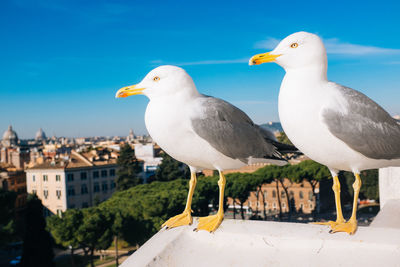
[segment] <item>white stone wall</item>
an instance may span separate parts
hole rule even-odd
[[[102,167],[94,167],[78,169],[66,169],[66,178],[70,174],[74,174],[74,181],[70,181],[66,180],[66,185],[67,191],[70,186],[73,186],[75,189],[75,196],[67,196],[67,204],[68,208],[74,207],[75,208],[82,208],[84,203],[86,203],[90,206],[94,205],[95,200],[103,201],[109,198],[115,192],[115,188],[111,189],[111,182],[116,180],[116,176],[110,176],[110,170],[114,169],[116,174],[116,166],[112,167]],[[88,194],[81,194],[81,190],[82,184],[86,184],[88,190]],[[94,192],[94,183],[98,183],[100,188],[99,192]],[[86,172],[87,176],[86,180],[81,180],[81,172]],[[102,183],[106,183],[108,188],[107,191],[102,191]],[[102,169],[107,171],[107,177],[102,177],[101,173]],[[94,178],[93,174],[96,170],[100,173],[98,178]]]
[[[381,209],[385,205],[388,200],[395,199],[400,200],[400,167],[389,167],[387,168],[383,168],[379,169],[379,193]]]
[[[26,171],[27,175],[27,192],[32,194],[35,189],[37,195],[42,201],[43,206],[44,206],[53,213],[57,215],[57,210],[65,211],[67,208],[66,194],[65,179],[65,174],[63,169],[47,169],[45,170],[31,169]],[[61,191],[61,195],[59,199],[56,194],[57,189]],[[48,190],[48,194],[47,199],[44,195],[44,190]],[[60,175],[60,181],[56,181],[56,175]],[[43,176],[47,174],[47,181],[44,181]],[[36,176],[34,181],[33,176]]]
[[[42,201],[43,205],[54,214],[57,214],[57,210],[65,211],[69,208],[82,208],[84,203],[89,207],[95,204],[95,200],[103,201],[109,198],[115,192],[116,188],[111,188],[111,182],[115,182],[117,166],[94,166],[94,167],[74,169],[30,169],[26,170],[27,176],[27,192],[32,194],[35,189],[37,195]],[[82,184],[86,184],[88,190],[88,194],[81,194],[81,188]],[[68,196],[68,189],[70,186],[74,187],[75,195],[71,196]],[[100,188],[99,192],[94,192],[94,183],[98,182]],[[74,181],[67,181],[68,174],[74,174]],[[93,171],[99,171],[99,178],[93,178]],[[86,180],[81,180],[81,172],[86,172]],[[106,169],[107,173],[107,176],[102,178],[101,171]],[[103,192],[102,187],[103,182],[107,184],[107,190]],[[56,194],[56,190],[61,190],[61,196],[59,200]],[[111,168],[115,171],[115,175],[111,177],[110,172]],[[43,175],[47,175],[48,181],[43,180]],[[56,181],[56,175],[60,175],[60,181]],[[44,190],[48,191],[47,199],[44,195]],[[33,181],[33,176],[35,176],[35,181]]]

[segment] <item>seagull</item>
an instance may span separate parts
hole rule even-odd
[[[357,222],[356,215],[358,198],[361,185],[360,171],[391,166],[400,166],[400,124],[375,102],[359,91],[332,82],[327,79],[327,57],[325,48],[322,41],[317,35],[305,32],[297,32],[285,38],[270,52],[253,56],[249,61],[249,65],[256,65],[268,62],[274,62],[283,67],[286,72],[280,88],[279,97],[279,114],[283,129],[288,137],[297,148],[310,158],[328,167],[333,177],[333,186],[337,215],[336,221],[317,224],[325,224],[331,227],[330,232],[346,232],[353,235],[357,228]],[[340,185],[337,174],[341,170],[354,172],[355,180],[353,184],[354,196],[352,215],[347,222],[343,218],[340,200]]]
[[[181,68],[174,66],[167,65],[158,67],[149,72],[139,84],[122,88],[117,91],[116,96],[118,98],[141,94],[147,96],[150,100],[146,108],[145,117],[146,128],[153,139],[164,151],[177,160],[186,164],[190,167],[191,176],[186,206],[182,214],[172,217],[161,226],[169,228],[192,224],[191,208],[192,198],[197,180],[196,173],[204,169],[219,170],[219,208],[217,214],[206,217],[199,218],[197,229],[213,232],[218,228],[223,219],[224,188],[227,180],[221,171],[240,168],[248,164],[265,162],[280,165],[286,164],[286,160],[282,157],[282,153],[297,150],[290,146],[277,142],[273,134],[255,124],[244,112],[227,102],[220,99],[204,95],[199,93],[191,77]]]

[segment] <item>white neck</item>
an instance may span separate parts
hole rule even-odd
[[[327,79],[327,65],[325,64],[321,64],[319,65],[313,65],[300,68],[289,68],[285,69],[286,71],[285,80],[288,79],[295,80],[300,83],[304,84],[313,83],[317,83],[329,81]]]

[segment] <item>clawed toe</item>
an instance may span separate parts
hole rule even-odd
[[[162,227],[166,227],[166,229],[168,229],[185,225],[191,225],[192,223],[192,217],[190,213],[190,212],[187,211],[183,212],[183,213],[170,218],[162,225]]]
[[[214,214],[216,215],[206,216],[208,217],[199,218],[199,222],[197,227],[194,231],[205,230],[209,232],[214,232],[219,226],[222,222],[223,218],[223,214]]]

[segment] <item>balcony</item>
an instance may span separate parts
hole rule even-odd
[[[380,170],[380,181],[381,211],[369,227],[359,227],[356,233],[351,236],[345,233],[329,234],[329,227],[309,224],[232,220],[224,220],[219,229],[213,234],[203,231],[195,232],[197,219],[192,226],[181,227],[168,230],[161,230],[148,241],[121,265],[125,267],[145,266],[291,266],[400,266],[400,168],[388,168]]]

